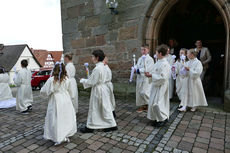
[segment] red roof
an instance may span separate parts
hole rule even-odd
[[[63,53],[63,51],[48,51],[48,53],[52,54],[52,56],[55,62],[60,61]]]
[[[34,54],[35,57],[42,67],[45,65],[45,62],[47,58],[48,54],[51,54],[54,60],[54,62],[61,61],[61,56],[62,58],[63,51],[49,51],[45,50],[31,49],[33,54]]]

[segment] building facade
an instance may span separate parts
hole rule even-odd
[[[162,43],[168,43],[168,39],[176,39],[181,48],[193,48],[196,40],[202,40],[204,45],[210,49],[213,59],[206,78],[207,84],[207,93],[221,97],[224,103],[224,109],[230,110],[230,94],[229,43],[230,5],[230,0],[117,0],[118,4],[118,15],[112,14],[107,5],[105,0],[61,0],[63,36],[64,52],[74,52],[74,60],[79,78],[84,76],[84,70],[83,63],[90,61],[91,52],[96,49],[102,49],[109,58],[109,65],[113,72],[113,78],[114,82],[128,82],[133,54],[140,57],[140,48],[142,44],[149,44],[152,56],[155,52],[156,46]],[[208,90],[215,88],[219,93]]]
[[[3,47],[0,51],[0,67],[3,67],[9,75],[10,77],[10,84],[14,84],[13,78],[15,77],[15,71],[18,72],[21,68],[21,61],[23,60],[27,60],[28,62],[28,66],[27,68],[31,71],[37,71],[39,70],[41,66],[40,64],[34,56],[31,50],[28,45],[24,44],[22,45],[9,45],[3,46]]]

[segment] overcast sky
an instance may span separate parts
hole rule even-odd
[[[0,0],[0,42],[6,45],[15,44],[28,44],[32,48],[37,49],[58,50],[62,50],[62,38],[61,21],[60,0]]]

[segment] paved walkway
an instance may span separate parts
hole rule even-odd
[[[116,111],[117,115],[117,120],[119,130],[111,133],[106,133],[98,131],[92,134],[84,134],[78,133],[71,137],[71,144],[64,143],[59,146],[53,146],[53,142],[42,139],[44,121],[47,105],[47,98],[41,98],[38,91],[34,92],[35,102],[32,113],[28,115],[22,115],[14,110],[15,108],[0,110],[0,153],[15,152],[25,153],[29,152],[33,153],[38,152],[49,153],[53,152],[58,153],[63,153],[67,152],[76,153],[80,152],[85,153],[97,152],[98,153],[110,152],[112,153],[149,152],[181,152],[185,153],[189,152],[202,153],[204,152],[217,153],[221,152],[230,153],[230,113],[226,113],[221,111],[215,111],[215,109],[200,109],[194,113],[193,112],[179,113],[176,108],[178,104],[174,103],[171,103],[171,116],[169,121],[165,127],[161,128],[156,128],[152,127],[150,122],[146,117],[146,113],[136,113],[135,100],[128,100],[116,99],[117,105]],[[84,126],[87,116],[89,97],[80,97],[80,109],[77,117],[78,127]]]

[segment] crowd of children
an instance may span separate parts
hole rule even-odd
[[[142,45],[141,50],[142,56],[139,58],[137,63],[133,68],[137,74],[136,95],[136,105],[139,107],[137,112],[147,111],[147,118],[153,121],[151,125],[158,127],[163,126],[169,118],[170,114],[170,100],[173,95],[174,83],[176,78],[176,91],[181,101],[179,111],[186,111],[188,107],[192,107],[191,111],[195,111],[198,106],[207,106],[207,104],[200,77],[203,68],[201,63],[196,57],[198,53],[193,49],[188,50],[184,49],[180,49],[180,58],[175,62],[175,56],[170,54],[168,46],[164,45],[160,45],[156,50],[155,61],[149,54],[149,45]],[[64,57],[65,64],[57,62],[54,66],[50,77],[40,91],[42,95],[48,96],[48,106],[45,119],[44,132],[44,138],[54,141],[56,145],[65,141],[69,142],[69,137],[73,135],[77,132],[76,115],[78,111],[78,95],[77,82],[75,78],[76,69],[72,61],[72,53],[67,53]],[[83,133],[91,133],[99,129],[107,132],[117,130],[115,107],[115,100],[113,92],[112,73],[108,65],[108,59],[102,50],[95,50],[92,54],[92,62],[96,65],[91,74],[87,79],[80,79],[80,83],[82,83],[84,88],[91,88],[90,101],[86,126],[79,130]],[[16,109],[24,114],[28,114],[32,109],[33,96],[31,86],[31,73],[27,68],[28,64],[27,60],[21,60],[21,69],[17,74],[13,80],[18,87],[16,101]],[[9,76],[4,71],[4,69],[0,69],[0,84],[4,86],[4,91],[0,92],[0,100],[11,99],[12,95],[8,84]]]
[[[176,80],[176,92],[181,102],[178,110],[183,112],[190,108],[191,111],[196,111],[198,106],[207,106],[207,103],[202,84],[200,75],[201,76],[203,69],[202,63],[197,59],[198,52],[194,49],[186,50],[188,49],[181,49],[179,54],[180,58],[176,61],[176,56],[170,54],[168,45],[161,45],[157,48],[155,57],[157,62],[154,64],[150,63],[146,64],[150,68],[147,70],[141,70],[142,68],[140,62],[138,62],[135,68],[137,72],[137,91],[136,95],[143,95],[143,89],[146,93],[146,95],[150,95],[150,97],[143,99],[137,99],[137,107],[140,103],[144,107],[148,110],[147,114],[147,118],[153,121],[153,126],[159,127],[164,125],[169,119],[170,100],[173,96],[174,90],[174,83]],[[144,83],[143,79],[150,79],[149,85],[151,85],[151,91]],[[141,73],[138,73],[140,71],[145,74],[143,78],[141,84],[140,81]],[[142,56],[139,60],[141,61],[145,55],[141,50]],[[144,44],[143,48],[144,46],[148,51],[148,46]],[[136,111],[140,112],[140,108]],[[141,111],[147,110],[145,109],[141,109]]]

